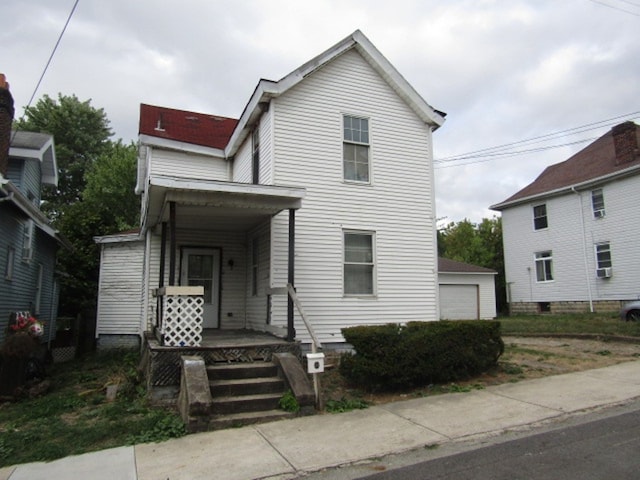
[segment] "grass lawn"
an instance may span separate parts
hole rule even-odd
[[[171,411],[150,407],[145,400],[145,391],[140,383],[136,369],[138,353],[118,351],[110,354],[92,355],[68,363],[51,365],[48,370],[51,387],[48,393],[41,397],[0,404],[0,467],[20,463],[50,460],[70,455],[130,444],[160,440],[183,435],[184,428],[178,415]],[[106,385],[119,384],[118,393],[114,401],[108,402],[105,395]]]
[[[554,315],[516,316],[499,318],[501,325],[501,331],[503,335],[539,334],[587,334],[610,335],[640,337],[640,322],[629,322],[621,320],[616,312],[610,313],[592,313],[565,315]]]

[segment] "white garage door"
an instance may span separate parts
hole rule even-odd
[[[478,285],[440,285],[439,289],[440,295],[440,318],[450,320],[470,320],[479,318],[478,289]]]

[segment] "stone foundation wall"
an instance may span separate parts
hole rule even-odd
[[[569,301],[567,302],[515,302],[510,304],[510,315],[534,315],[547,313],[554,314],[571,314],[588,313],[590,309],[588,301]],[[632,300],[602,300],[593,302],[594,312],[599,313],[614,312],[618,312],[623,305]],[[541,303],[548,303],[549,307],[549,311],[544,311],[541,307]]]

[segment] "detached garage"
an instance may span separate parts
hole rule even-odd
[[[496,272],[490,269],[442,258],[438,259],[439,300],[440,319],[451,320],[491,319],[496,317],[495,282]]]

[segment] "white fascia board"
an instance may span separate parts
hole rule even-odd
[[[152,176],[150,179],[150,185],[162,187],[169,189],[178,189],[198,191],[211,191],[227,193],[245,194],[266,195],[278,196],[296,199],[303,199],[307,191],[303,188],[297,187],[249,184],[208,180],[185,179],[163,176]]]
[[[465,276],[474,275],[496,275],[499,273],[494,271],[490,272],[456,272],[442,271],[438,271],[438,274],[455,275],[467,275]]]
[[[530,203],[534,201],[539,201],[557,196],[571,193],[575,190],[583,190],[592,188],[603,183],[611,181],[628,176],[631,176],[640,173],[640,165],[634,165],[632,167],[582,182],[566,186],[556,189],[525,197],[509,202],[503,202],[488,207],[492,210],[500,211],[523,204]]]
[[[424,122],[432,126],[434,130],[441,126],[445,121],[444,117],[435,111],[415,90],[359,29],[355,32],[276,82],[265,80],[260,81],[245,108],[225,150],[226,158],[234,155],[247,134],[247,128],[251,126],[252,122],[259,110],[259,104],[281,95],[301,81],[307,76],[352,48],[356,47],[363,56],[372,66],[408,104]]]
[[[39,160],[43,166],[42,183],[53,186],[57,186],[58,182],[57,162],[56,161],[55,146],[53,141],[53,137],[49,137],[42,147],[38,149],[15,147],[10,147],[9,156],[12,157],[34,159]]]
[[[437,112],[422,97],[374,45],[369,40],[360,30],[356,30],[352,35],[353,39],[357,44],[357,49],[378,73],[385,79],[401,98],[403,98],[412,109],[418,114],[422,121],[432,126],[434,130],[438,128],[445,122],[445,118]]]
[[[95,243],[99,244],[116,243],[133,242],[137,241],[141,241],[143,238],[139,232],[133,232],[135,233],[116,234],[101,236],[97,236],[93,237]]]
[[[200,145],[155,137],[149,135],[139,134],[139,140],[140,144],[148,146],[156,147],[189,153],[192,153],[226,159],[224,150]]]

